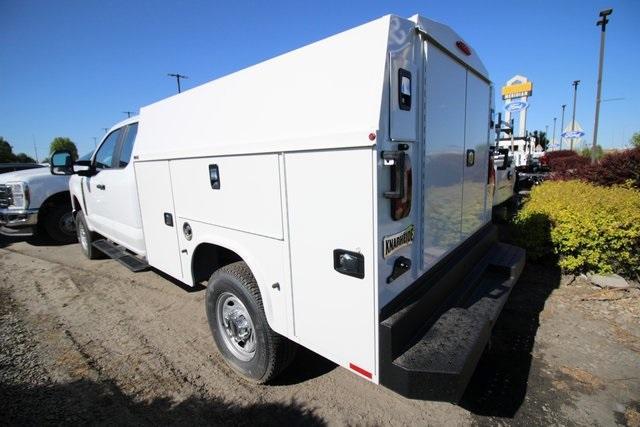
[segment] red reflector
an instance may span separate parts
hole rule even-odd
[[[471,55],[471,51],[469,47],[462,41],[457,41],[456,44],[457,47],[464,53],[468,56]]]
[[[368,135],[370,141],[374,141],[376,138],[376,134],[374,133],[370,133],[369,136]]]
[[[352,363],[349,364],[350,368],[356,372],[357,372],[369,379],[371,379],[372,378],[372,374],[369,372],[363,369]]]

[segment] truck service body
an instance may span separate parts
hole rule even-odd
[[[492,204],[489,171],[490,80],[477,54],[451,28],[416,15],[409,19],[389,15],[142,108],[139,115],[113,126],[94,156],[93,173],[71,177],[70,187],[77,225],[86,235],[100,235],[186,285],[194,286],[211,278],[207,295],[217,286],[227,286],[230,273],[249,270],[257,286],[252,297],[231,290],[206,303],[214,338],[217,325],[236,341],[226,349],[216,337],[219,350],[231,366],[253,380],[264,381],[253,372],[251,334],[260,335],[262,310],[269,329],[285,339],[306,347],[365,378],[413,398],[455,401],[460,397],[489,338],[492,327],[524,264],[524,251],[498,242],[490,221]],[[235,262],[247,266],[218,273],[215,269]],[[261,301],[256,312],[251,307],[253,297]]]

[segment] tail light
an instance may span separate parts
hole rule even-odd
[[[492,195],[495,193],[496,175],[495,169],[494,166],[494,159],[492,154],[491,153],[488,157],[488,178],[487,183],[490,188],[489,189]]]
[[[391,167],[391,177],[390,190],[384,193],[384,197],[391,200],[391,216],[393,220],[399,220],[408,216],[411,210],[412,194],[412,177],[411,160],[409,155],[403,151],[386,151],[381,154],[386,165]]]

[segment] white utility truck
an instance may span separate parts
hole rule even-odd
[[[363,377],[412,398],[458,401],[490,336],[491,329],[524,265],[524,250],[498,242],[490,222],[492,185],[489,181],[490,79],[476,52],[448,27],[416,15],[409,19],[387,16],[141,108],[140,115],[119,123],[109,131],[95,153],[90,168],[70,178],[70,188],[80,242],[90,259],[102,251],[136,271],[149,265],[190,286],[207,283],[206,313],[217,348],[229,365],[246,378],[262,384],[278,375],[291,360],[298,343]],[[75,173],[67,152],[53,154],[52,173]]]

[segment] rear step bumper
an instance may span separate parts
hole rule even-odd
[[[496,231],[492,226],[478,233],[469,244],[452,254],[418,281],[410,291],[401,295],[401,301],[393,301],[393,312],[387,312],[380,324],[380,380],[381,384],[409,398],[458,402],[461,397],[490,338],[492,329],[514,285],[521,274],[525,261],[525,251],[521,248],[497,242]]]

